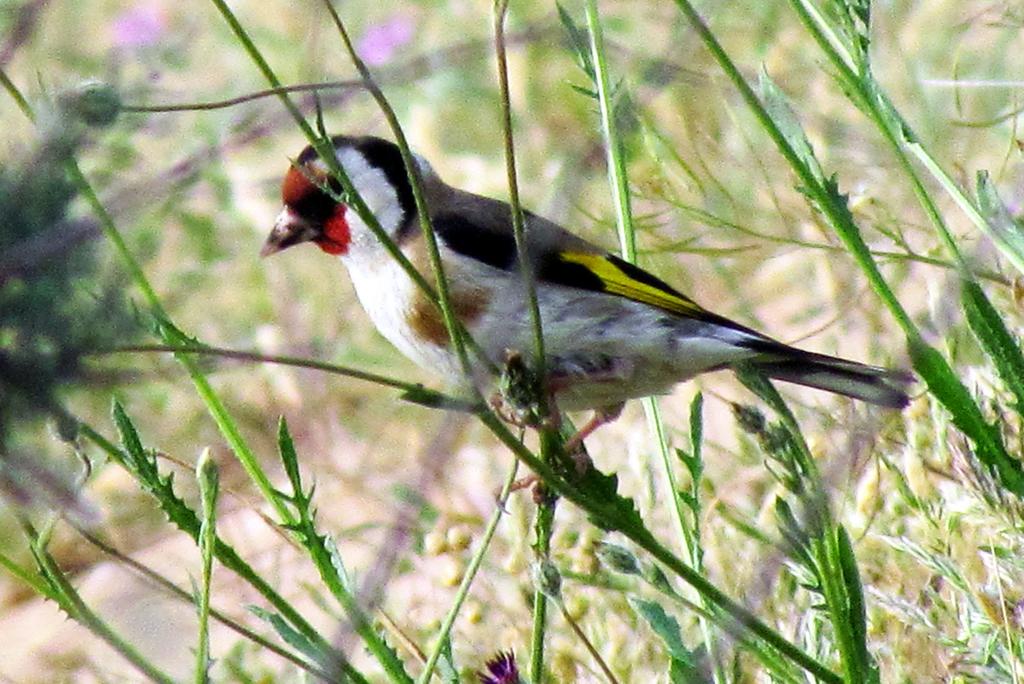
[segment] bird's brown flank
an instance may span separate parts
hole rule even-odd
[[[447,346],[450,340],[440,309],[423,291],[417,288],[405,316],[412,333],[422,340],[440,346]],[[488,309],[491,299],[491,292],[484,287],[459,285],[459,281],[466,282],[454,273],[448,272],[449,297],[453,312],[465,327],[470,328]],[[423,240],[413,238],[406,249],[412,264],[432,281],[427,251]],[[448,271],[452,270],[453,264],[448,264]]]

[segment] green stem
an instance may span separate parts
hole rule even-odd
[[[563,618],[567,623],[593,659],[594,659],[609,684],[619,684],[619,680],[617,679],[607,663],[570,613],[563,602],[559,600],[558,605],[561,611]]]
[[[551,544],[557,501],[555,491],[548,487],[548,478],[542,475],[542,482],[537,483],[535,497],[538,501],[534,526],[534,534],[535,538],[533,546],[535,563],[547,562],[550,556]],[[549,598],[538,586],[533,593],[533,614],[530,649],[530,679],[533,684],[541,684],[544,677],[544,660]],[[539,460],[550,470],[556,459],[564,450],[564,440],[558,430],[544,429],[539,432],[541,444],[541,452]]]
[[[542,380],[542,389],[539,396],[534,398],[542,415],[548,415],[550,406],[546,392],[546,361],[542,319],[535,286],[535,278],[525,236],[524,218],[520,201],[515,156],[507,59],[504,30],[509,0],[495,0],[493,26],[499,84],[504,148],[512,225],[522,283],[529,308],[533,334],[533,370]],[[540,684],[544,676],[544,659],[548,610],[548,598],[539,588],[534,590],[529,669],[531,681],[535,684]],[[557,499],[543,484],[538,483],[538,502],[534,527],[535,540],[534,547],[535,562],[541,562],[549,557]],[[539,429],[541,444],[541,460],[549,464],[562,452],[564,443],[555,429],[544,426]]]
[[[196,684],[206,684],[209,680],[209,633],[210,599],[213,563],[216,534],[216,504],[219,491],[219,478],[216,465],[211,456],[210,450],[206,448],[197,461],[196,472],[203,514],[203,519],[199,534],[199,543],[202,565],[198,615],[199,619],[197,641],[195,679]]]
[[[505,506],[516,478],[518,461],[516,461],[510,470],[498,497],[496,507],[485,529],[478,548],[473,555],[457,591],[453,602],[441,625],[435,638],[433,647],[422,672],[416,680],[417,684],[426,684],[433,673],[461,608],[468,595],[470,589],[495,533],[501,519],[505,512]]]
[[[511,209],[512,225],[521,277],[529,306],[534,340],[534,365],[536,376],[546,378],[545,366],[546,362],[541,314],[537,298],[535,276],[526,243],[523,213],[520,202],[514,146],[505,34],[505,23],[509,0],[496,0],[494,12],[494,27],[497,67],[499,82],[506,171]],[[542,410],[547,402],[545,397],[540,396]]]
[[[636,247],[635,232],[632,228],[632,217],[630,193],[624,155],[621,148],[621,139],[618,132],[603,44],[603,32],[595,0],[586,0],[585,9],[591,40],[591,49],[607,159],[609,177],[615,201],[616,219],[622,255],[627,261],[636,262]]]
[[[143,578],[181,601],[194,605],[194,596],[153,570],[119,551],[80,526],[74,525],[75,530],[88,542],[117,562],[122,564]],[[311,675],[327,679],[328,673],[324,670],[315,667],[305,660],[270,641],[216,609],[211,607],[210,613],[213,618],[242,637],[251,641],[258,647],[278,656]]]
[[[0,84],[4,89],[12,98],[21,110],[30,121],[35,122],[35,114],[28,102],[17,87],[9,77],[5,70],[0,67]]]
[[[439,406],[458,407],[468,410],[475,410],[475,405],[445,394],[428,389],[417,383],[410,383],[367,371],[316,360],[285,355],[272,355],[205,345],[127,345],[86,353],[85,356],[98,356],[121,353],[164,353],[210,355],[236,360],[275,364],[312,369],[374,383],[384,386],[402,390],[407,394],[422,399],[415,402],[421,404],[428,401]]]
[[[741,96],[761,126],[773,141],[787,162],[799,178],[799,184],[812,197],[819,208],[833,226],[849,252],[865,275],[872,288],[885,304],[912,342],[920,342],[921,334],[882,276],[877,265],[860,236],[859,232],[799,156],[766,110],[753,90],[688,0],[675,0],[678,6]]]
[[[37,573],[25,569],[20,566],[12,559],[5,554],[0,553],[0,567],[4,568],[10,574],[17,579],[24,583],[35,593],[44,598],[51,600],[56,601],[57,597],[55,593]]]

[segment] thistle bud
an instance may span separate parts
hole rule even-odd
[[[117,91],[109,84],[99,81],[85,81],[61,94],[58,101],[62,110],[68,115],[90,126],[105,127],[113,123],[122,110],[122,101]]]

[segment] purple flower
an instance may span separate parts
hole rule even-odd
[[[120,48],[138,48],[154,44],[161,38],[166,27],[166,14],[161,5],[155,2],[142,2],[133,5],[117,15],[111,26],[114,45]]]
[[[414,34],[414,25],[409,17],[402,15],[397,15],[382,23],[369,27],[359,42],[358,51],[363,60],[369,65],[380,65],[389,61],[397,49],[411,40]]]
[[[500,652],[485,664],[487,672],[483,672],[477,673],[481,684],[520,684],[520,679],[513,651]]]

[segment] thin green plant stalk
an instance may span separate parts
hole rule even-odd
[[[11,79],[3,68],[0,68],[0,84],[4,89],[12,98],[20,109],[30,121],[35,122],[35,115],[31,106]]]
[[[593,643],[586,635],[578,623],[569,612],[564,602],[560,600],[557,603],[560,609],[563,618],[597,664],[602,673],[610,684],[620,684],[618,680],[605,660],[597,650]]]
[[[520,201],[514,144],[505,34],[505,23],[508,7],[508,0],[496,0],[494,10],[494,27],[497,69],[499,84],[505,159],[513,231],[523,286],[528,300],[534,339],[535,371],[538,377],[545,378],[545,354],[542,321],[537,298],[535,276],[529,259],[525,235],[524,217]],[[544,396],[537,398],[546,404]]]
[[[761,241],[820,251],[847,254],[845,246],[790,237],[785,237],[757,230],[745,225],[729,221],[706,210],[667,198],[661,199],[700,222],[710,226],[726,228]],[[957,271],[965,266],[974,278],[1007,287],[1012,285],[1011,279],[993,270],[980,267],[976,264],[960,264],[944,259],[908,251],[898,251],[870,248],[870,255],[876,259],[919,263],[943,269]],[[661,249],[682,249],[694,253],[716,253],[711,250],[693,248],[688,242],[666,243]],[[747,249],[739,246],[728,251],[719,249],[718,253],[727,253]],[[902,245],[909,251],[910,246]]]
[[[548,599],[541,591],[535,591],[533,597],[533,603],[530,644],[529,673],[529,681],[533,684],[542,684],[544,678],[545,640],[548,609]],[[538,507],[538,522],[535,526],[536,531],[540,526],[540,512],[544,508]]]
[[[37,573],[33,573],[19,566],[15,561],[5,554],[0,553],[0,567],[2,567],[11,575],[25,584],[36,594],[50,600],[56,600],[55,595],[46,584],[43,580],[40,579]]]
[[[994,576],[1001,620],[999,620],[1000,626],[999,633],[1004,641],[1013,684],[1019,684],[1020,678],[1018,673],[1017,656],[1018,648],[1014,646],[1017,640],[1011,631],[1014,623],[1007,611],[1008,599],[1004,592],[1002,575],[997,566]],[[990,533],[987,548],[993,558],[998,558],[997,552],[992,535]]]
[[[176,354],[175,358],[181,363],[190,377],[199,395],[224,438],[251,479],[285,525],[294,522],[288,510],[276,497],[274,488],[251,448],[243,437],[236,423],[196,362],[188,354]],[[68,167],[71,178],[95,213],[106,236],[111,241],[122,260],[127,266],[137,287],[142,291],[148,305],[157,318],[160,336],[170,345],[189,345],[192,341],[175,327],[138,262],[127,246],[118,228],[89,183],[75,163],[71,162]]]
[[[198,481],[203,519],[199,534],[199,547],[202,565],[198,612],[198,627],[196,655],[195,678],[196,684],[206,684],[209,680],[210,657],[209,630],[211,586],[216,535],[216,506],[219,490],[219,476],[217,467],[208,448],[199,457],[196,467],[196,476]]]
[[[468,596],[469,591],[496,532],[498,525],[505,513],[505,505],[514,485],[518,469],[518,461],[514,461],[512,466],[498,496],[496,506],[486,526],[478,547],[471,558],[454,598],[453,602],[439,628],[434,640],[434,644],[422,671],[416,681],[417,684],[426,684],[434,672],[443,651],[444,645],[449,636],[463,604]]]
[[[604,137],[609,178],[615,202],[616,222],[623,257],[633,263],[636,258],[636,239],[632,224],[632,213],[627,171],[621,145],[621,138],[618,133],[603,43],[603,31],[595,0],[587,0],[584,4],[590,38],[595,77],[595,81]]]
[[[556,489],[549,487],[549,478],[534,470],[541,476],[542,482],[538,483],[535,495],[537,504],[533,529],[534,533],[533,551],[536,563],[549,562],[557,502]],[[530,681],[534,684],[541,684],[544,679],[545,649],[547,638],[549,596],[538,586],[534,589],[530,647],[529,673]],[[565,441],[557,430],[544,429],[539,432],[540,442],[540,462],[550,469],[554,464],[554,456],[564,450]]]
[[[542,416],[558,410],[548,399],[546,381],[546,361],[542,319],[537,296],[535,277],[529,257],[525,234],[524,218],[519,194],[513,131],[505,32],[509,0],[494,0],[493,23],[506,168],[513,231],[522,282],[529,308],[533,334],[534,358],[533,371],[541,380],[541,392],[533,398]],[[538,684],[542,681],[544,669],[544,654],[547,630],[548,596],[537,588],[533,596],[533,615],[530,651],[530,678]],[[537,508],[534,529],[535,538],[534,551],[538,562],[548,558],[553,534],[554,514],[557,503],[551,492],[539,483],[541,493]],[[565,442],[557,429],[542,424],[540,428],[541,460],[550,464],[563,452]]]
[[[355,89],[363,87],[362,79],[341,80],[294,84],[277,88],[270,88],[248,93],[240,96],[212,101],[145,105],[147,104],[124,105],[121,110],[128,113],[159,113],[209,111],[228,108],[266,98],[278,96],[283,93],[318,93],[322,91]]]
[[[596,88],[605,142],[609,179],[616,210],[616,220],[622,257],[627,261],[635,264],[637,260],[637,244],[633,219],[626,161],[617,127],[604,47],[603,31],[596,0],[586,0],[584,6],[588,25]],[[641,401],[649,427],[655,440],[673,505],[674,517],[685,549],[694,563],[693,569],[702,573],[702,569],[696,561],[699,557],[699,541],[687,526],[678,492],[673,460],[657,399],[648,396]],[[719,684],[726,681],[726,676],[716,652],[716,644],[712,636],[710,623],[702,616],[697,615],[709,660],[713,663],[713,680]],[[702,606],[705,599],[701,595]]]
[[[41,538],[27,520],[22,519],[21,524],[31,543],[31,551],[39,566],[41,573],[54,592],[54,599],[69,616],[103,641],[149,679],[158,684],[174,684],[174,680],[160,670],[147,659],[130,643],[125,640],[94,612],[90,609],[45,547]]]
[[[276,355],[205,345],[177,345],[143,344],[141,345],[126,345],[87,353],[86,356],[100,356],[122,353],[165,353],[207,355],[236,360],[282,365],[300,368],[305,368],[365,381],[403,391],[402,398],[418,404],[424,404],[468,411],[478,410],[478,405],[427,388],[417,383],[411,383],[368,371],[302,357],[297,357],[286,355]]]

